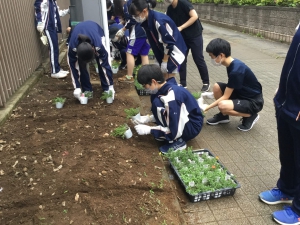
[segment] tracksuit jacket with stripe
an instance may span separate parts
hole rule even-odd
[[[186,45],[182,36],[173,20],[168,16],[162,13],[148,9],[148,19],[141,24],[141,25],[145,30],[150,44],[154,54],[159,64],[161,64],[164,56],[164,54],[169,55],[169,59],[167,65],[167,69],[168,73],[171,73],[177,68],[183,63],[187,49]]]

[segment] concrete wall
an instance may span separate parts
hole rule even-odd
[[[250,33],[262,37],[279,41],[290,43],[295,32],[295,28],[299,22],[300,18],[300,8],[279,7],[273,6],[243,6],[219,4],[219,5],[207,3],[205,4],[193,4],[194,7],[198,14],[201,21],[247,33]],[[166,5],[160,2],[156,8],[162,11],[166,11]]]

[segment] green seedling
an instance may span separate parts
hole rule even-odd
[[[191,93],[195,99],[199,99],[201,96],[201,92],[195,92]]]
[[[110,89],[107,93],[105,90],[102,94],[101,99],[103,100],[107,100],[105,99],[109,98],[113,97],[113,93]]]
[[[55,104],[59,102],[62,103],[64,103],[66,100],[66,98],[61,97],[57,97],[53,99],[53,103]]]
[[[122,124],[124,125],[121,125],[114,129],[111,135],[116,137],[120,137],[124,139],[125,139],[125,133],[128,129],[129,128],[127,124]]]
[[[127,109],[124,109],[124,110],[126,114],[126,118],[130,118],[137,115],[140,111],[140,109],[138,108],[131,108]]]

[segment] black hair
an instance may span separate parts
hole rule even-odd
[[[156,0],[133,0],[131,4],[129,9],[129,13],[132,15],[136,15],[138,13],[136,12],[141,12],[146,8],[153,8],[151,9],[155,8],[156,4]]]
[[[88,36],[80,34],[78,36],[79,45],[78,43],[77,50],[77,54],[79,62],[79,63],[84,64],[85,64],[93,60],[95,55],[93,47],[91,44],[91,40]]]
[[[144,85],[148,84],[151,85],[152,81],[152,79],[156,80],[158,83],[162,83],[165,81],[164,76],[159,66],[155,64],[150,64],[146,65],[143,65],[139,70],[137,76],[137,80],[140,84]]]
[[[216,57],[222,53],[227,57],[231,56],[231,47],[229,42],[225,40],[220,38],[217,38],[210,41],[206,48],[206,52],[211,53]]]
[[[124,0],[113,0],[114,10],[114,15],[120,17],[124,17],[123,4],[124,6]]]
[[[106,5],[107,9],[112,6],[112,4],[111,0],[106,0]]]

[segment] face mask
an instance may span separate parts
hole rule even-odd
[[[216,60],[218,57],[215,58],[215,59],[211,59],[211,63],[215,66],[221,66],[222,64],[222,60],[221,58],[220,62],[216,62]]]
[[[140,16],[138,17],[134,17],[134,19],[135,19],[137,23],[143,23],[146,19],[146,17],[142,18]]]
[[[152,90],[150,89],[146,89],[146,93],[147,92],[152,95],[152,94],[156,94],[158,91],[158,89],[156,88]]]
[[[173,0],[163,0],[166,2],[164,3],[171,4],[172,4]]]

